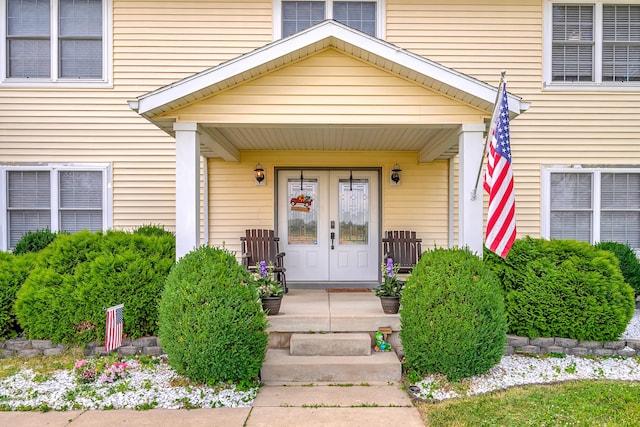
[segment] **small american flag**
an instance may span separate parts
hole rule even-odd
[[[483,186],[489,195],[489,201],[485,245],[488,249],[505,259],[516,237],[515,199],[511,156],[508,101],[506,87],[506,82],[502,82],[498,101],[496,105],[497,113],[491,125],[490,134],[491,134],[487,166]]]
[[[105,347],[105,351],[108,352],[116,349],[122,345],[123,329],[123,312],[124,304],[119,305],[108,308],[106,312],[106,326]]]

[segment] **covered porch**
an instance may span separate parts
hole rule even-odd
[[[285,192],[278,189],[281,171],[327,170],[348,173],[361,170],[371,172],[378,200],[369,211],[378,213],[368,229],[374,241],[368,263],[379,265],[381,232],[391,229],[415,229],[428,246],[465,246],[481,254],[483,238],[483,203],[481,190],[476,193],[476,181],[483,158],[483,144],[497,92],[497,88],[330,20],[284,39],[279,40],[193,76],[147,94],[129,103],[133,109],[176,139],[176,233],[178,258],[202,244],[222,245],[238,253],[240,237],[246,228],[272,228],[281,236],[287,231],[283,224]],[[518,97],[509,94],[509,107],[513,117],[528,108]],[[402,169],[399,183],[391,181],[391,174],[397,163]],[[259,164],[267,177],[259,182],[253,176]],[[330,233],[321,232],[314,244],[322,245]]]

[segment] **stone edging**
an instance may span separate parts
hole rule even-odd
[[[522,353],[537,354],[555,353],[579,356],[593,355],[594,356],[616,356],[629,357],[640,355],[640,340],[628,340],[605,342],[587,341],[565,338],[529,338],[510,335],[507,335],[507,344],[505,347],[505,355]]]
[[[32,357],[41,355],[48,356],[60,354],[64,353],[70,346],[63,344],[55,344],[50,340],[26,340],[19,338],[4,341],[0,341],[0,358],[5,358],[14,356],[27,357]],[[145,337],[132,340],[128,338],[123,339],[123,345],[117,351],[118,354],[124,356],[140,354],[145,354],[159,356],[163,354],[162,348],[159,346],[158,337]],[[85,356],[100,355],[106,355],[103,343],[92,342],[83,347]]]
[[[534,354],[556,353],[579,356],[591,355],[596,356],[616,356],[629,357],[640,355],[640,340],[628,340],[605,342],[587,341],[565,338],[530,338],[508,335],[505,350],[506,355],[527,353]],[[20,338],[0,341],[0,359],[14,356],[29,357],[42,355],[49,356],[64,353],[69,347],[63,344],[54,344],[49,340],[26,340]],[[125,338],[121,347],[117,350],[118,354],[124,356],[140,354],[145,354],[159,356],[163,354],[157,337],[144,337],[133,340]],[[107,354],[102,343],[93,342],[85,345],[84,352],[85,356],[100,355]]]

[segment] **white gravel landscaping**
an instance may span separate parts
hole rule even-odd
[[[247,407],[252,405],[258,391],[257,387],[244,392],[232,386],[224,388],[197,386],[174,386],[185,382],[165,363],[141,366],[136,360],[130,360],[131,367],[126,378],[110,383],[99,381],[87,384],[79,383],[71,370],[62,370],[50,375],[36,374],[28,369],[0,380],[0,410],[50,410],[93,409],[141,409],[162,408],[171,409],[188,408]],[[500,363],[485,374],[464,380],[457,384],[448,384],[442,376],[435,375],[427,377],[409,388],[417,398],[436,401],[485,393],[519,385],[583,379],[606,379],[640,381],[640,363],[634,358],[610,357],[606,358],[531,356],[512,355],[503,357]],[[640,310],[636,310],[633,318],[621,339],[640,339]]]
[[[241,407],[251,406],[258,390],[257,386],[245,392],[237,390],[232,386],[225,388],[219,388],[199,386],[172,386],[171,380],[178,376],[165,362],[149,367],[142,367],[134,359],[126,362],[132,366],[126,378],[110,383],[99,381],[87,384],[79,384],[71,370],[62,370],[50,375],[39,375],[30,370],[25,370],[0,381],[0,410],[35,410],[110,409],[141,409],[164,408],[168,409],[191,408]]]
[[[509,355],[502,358],[500,363],[484,374],[464,380],[457,384],[449,384],[442,376],[434,375],[429,376],[411,386],[410,390],[417,398],[433,401],[439,401],[459,397],[476,395],[520,385],[548,383],[562,381],[588,379],[602,379],[640,381],[640,364],[636,358],[609,357],[603,358],[579,357],[569,355],[565,357]],[[622,340],[640,339],[640,310],[635,310],[635,314],[626,330],[621,337]]]

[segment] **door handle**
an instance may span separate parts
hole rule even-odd
[[[335,236],[335,232],[331,232],[330,234],[331,242],[331,250],[335,249],[334,248],[334,242]]]

